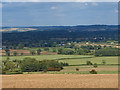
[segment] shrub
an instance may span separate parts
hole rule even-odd
[[[79,68],[76,68],[76,71],[79,71]]]
[[[90,61],[86,61],[87,66],[88,65],[92,65],[92,62]]]
[[[25,55],[23,54],[25,53],[21,53],[21,56]]]
[[[102,64],[105,65],[106,63],[106,61],[104,60],[102,60]]]
[[[64,66],[70,66],[68,65],[70,64],[66,63],[61,62],[61,65]]]
[[[16,51],[12,53],[14,54],[12,55],[17,56],[18,53]]]
[[[97,74],[97,71],[94,69],[93,69],[88,72],[91,74]]]
[[[93,66],[95,68],[99,67],[98,66],[97,63],[94,63]]]

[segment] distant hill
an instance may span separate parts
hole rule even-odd
[[[80,26],[44,26],[24,27],[14,27],[16,28],[11,30],[13,31],[3,31],[2,36],[2,42],[3,46],[6,46],[13,47],[13,45],[17,47],[20,43],[24,44],[25,47],[51,47],[55,45],[55,42],[58,46],[58,44],[63,43],[72,42],[74,41],[79,42],[83,41],[100,42],[113,41],[117,41],[118,39],[118,27],[114,25],[92,25],[84,26],[78,25]],[[6,27],[7,30],[10,28]],[[5,29],[4,27],[3,29]],[[17,28],[17,30],[15,29]],[[24,30],[21,30],[22,29]],[[22,31],[19,31],[20,30]]]
[[[51,30],[50,31],[62,30],[71,31],[69,32],[74,31],[107,31],[105,30],[109,31],[113,30],[111,31],[115,30],[113,31],[118,30],[118,26],[116,25],[79,25],[77,26],[37,26],[23,27],[2,27],[2,29],[0,29],[0,31],[5,32],[20,32],[35,31],[47,31]]]

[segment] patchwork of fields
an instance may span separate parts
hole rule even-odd
[[[10,56],[10,58],[9,56],[10,60],[16,60],[14,59],[21,60],[26,57],[36,58],[38,60],[45,60],[43,59],[52,60],[59,60],[61,62],[66,62],[70,64],[68,65],[77,65],[86,64],[86,61],[91,61],[93,63],[101,64],[102,60],[105,60],[106,62],[106,64],[118,64],[118,57],[116,56],[102,57],[96,57],[88,55],[37,55],[39,56],[35,55],[37,56]],[[5,60],[7,58],[5,55],[4,57],[3,55],[2,60]]]
[[[34,56],[11,56],[9,57],[11,61],[12,60],[16,60],[14,59],[21,60],[26,57],[36,58],[38,60],[42,60],[46,59],[51,60],[59,60],[59,62],[64,62],[69,64],[69,66],[65,66],[63,67],[64,69],[58,72],[59,71],[49,71],[45,73],[52,74],[89,74],[89,71],[93,69],[97,70],[98,74],[118,74],[118,58],[117,56],[105,57],[98,57],[83,55],[41,55],[37,56],[38,55]],[[93,64],[96,63],[98,64],[98,67],[96,68],[93,67],[93,65],[86,65],[87,60],[88,61],[91,61]],[[42,74],[45,72],[28,72],[32,74],[37,74],[35,73],[39,74],[42,73]],[[102,65],[102,61],[104,60],[107,63],[104,65]],[[5,60],[7,57],[4,56],[2,59]],[[80,71],[76,71],[76,68],[80,69],[78,70]],[[27,74],[29,73],[25,73],[23,74]]]
[[[97,57],[85,55],[38,55],[40,56],[34,55],[36,56],[9,56],[10,60],[21,60],[26,57],[36,58],[38,60],[42,60],[46,59],[51,60],[59,60],[59,62],[64,62],[69,63],[69,66],[65,66],[63,67],[64,69],[60,71],[56,71],[38,72],[24,72],[23,74],[19,75],[2,75],[2,82],[3,80],[2,87],[5,88],[117,88],[118,86],[118,58],[117,56],[107,57]],[[91,61],[93,64],[96,63],[98,64],[98,67],[96,68],[93,67],[93,65],[86,65],[86,61]],[[89,71],[93,69],[97,70],[97,74],[90,74]],[[103,60],[107,63],[104,65],[102,65],[102,60]],[[8,57],[4,56],[3,55],[2,60],[4,60]],[[76,68],[80,69],[78,70],[80,71],[76,71]]]

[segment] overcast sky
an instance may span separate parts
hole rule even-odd
[[[55,2],[57,3],[51,2],[3,2],[2,6],[0,6],[1,7],[3,11],[2,12],[3,26],[31,26],[39,25],[43,26],[48,25],[79,25],[104,24],[117,24],[118,22],[118,9],[117,2],[79,2]],[[90,0],[92,1],[94,0]]]

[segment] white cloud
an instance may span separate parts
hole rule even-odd
[[[98,6],[98,3],[94,2],[91,4],[94,6]]]
[[[118,13],[118,10],[115,10],[115,13]]]
[[[87,3],[83,4],[86,6],[89,4]]]
[[[57,7],[53,6],[49,9],[55,10],[56,8]]]
[[[1,2],[0,4],[0,8],[4,7],[3,6]]]
[[[119,2],[119,0],[2,0],[2,2]]]

